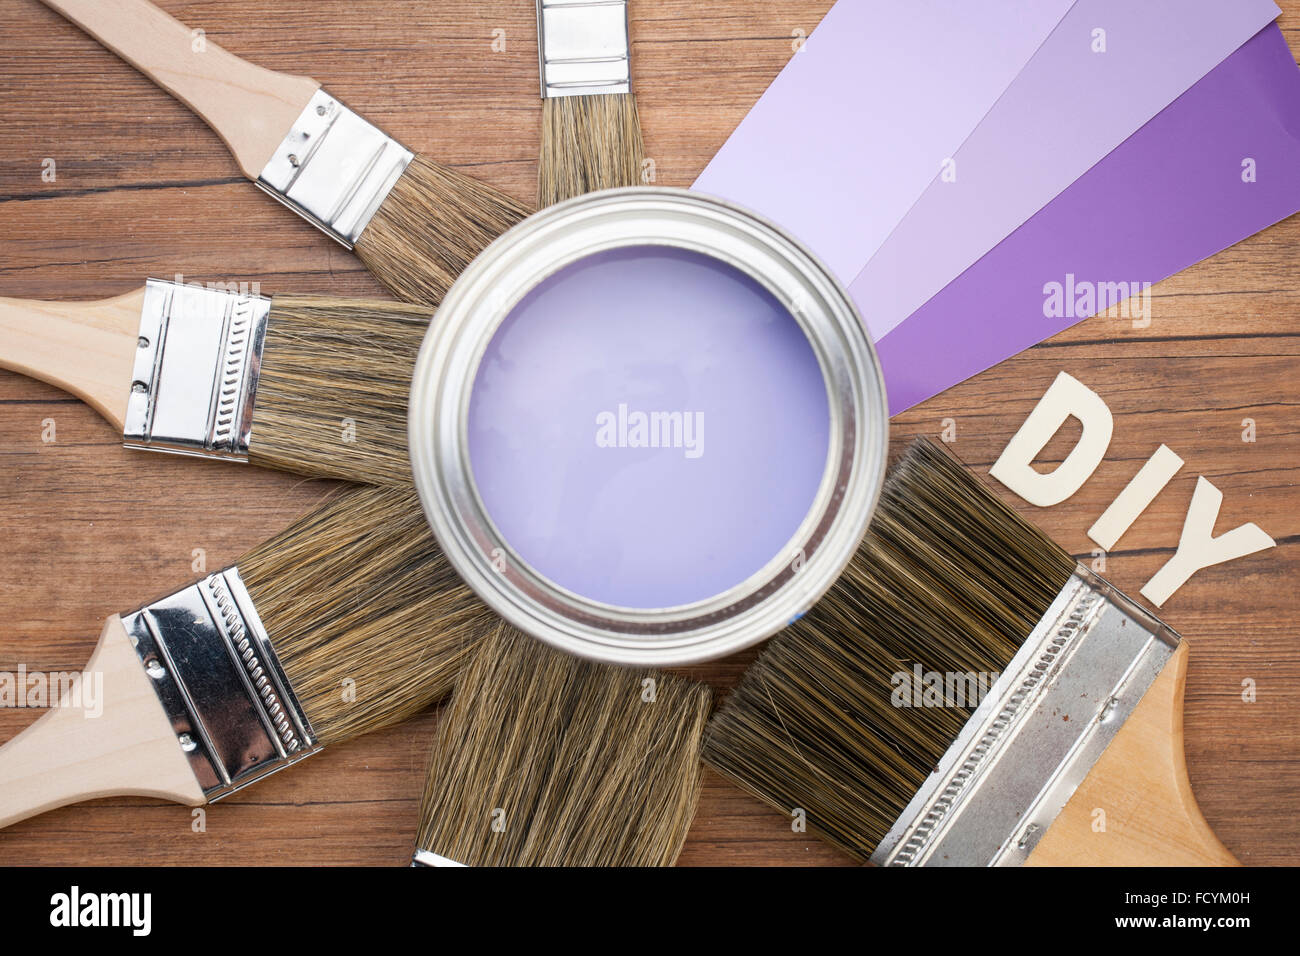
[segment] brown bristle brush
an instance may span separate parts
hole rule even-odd
[[[466,265],[495,238],[529,213],[526,207],[496,189],[414,153],[353,112],[309,78],[273,72],[241,60],[144,0],[42,0],[191,108],[223,139],[246,177],[356,254],[381,283],[407,302],[437,303]]]
[[[422,801],[413,866],[669,866],[679,855],[696,809],[700,784],[700,748],[711,695],[704,685],[658,673],[617,668],[578,660],[502,624],[494,635],[484,640],[459,678],[451,703],[442,716]]]
[[[65,689],[59,703],[0,749],[0,827],[78,801],[116,795],[152,796],[193,805],[209,803],[321,749],[403,720],[446,696],[473,647],[495,627],[496,620],[452,571],[431,536],[413,490],[361,488],[321,507],[232,566],[134,612],[110,617],[81,679]]]
[[[1206,824],[1189,787],[1182,749],[1182,703],[1188,649],[1177,634],[1083,566],[998,500],[939,446],[924,440],[913,444],[890,475],[871,529],[846,573],[814,609],[770,643],[711,722],[706,735],[705,761],[783,813],[801,815],[810,830],[860,860],[890,865],[1228,865],[1236,862]]]
[[[0,298],[1,367],[57,386],[84,400],[120,431],[129,447],[240,461],[300,474],[395,486],[411,483],[407,443],[407,402],[414,364],[433,309],[385,301],[285,295],[268,299],[237,288],[150,280],[144,289],[111,299],[91,302],[40,302]]]
[[[480,646],[461,677],[441,725],[424,793],[414,866],[667,866],[678,857],[698,802],[700,745],[711,697],[706,687],[676,678],[579,660],[503,625],[496,637]],[[627,14],[623,3],[538,0],[544,120],[539,186],[542,206],[599,189],[636,184],[640,174],[642,147],[635,102],[629,90]]]
[[[631,90],[629,29],[626,3],[606,0],[537,0],[543,109],[539,180],[539,208],[596,190],[641,184],[644,149],[635,96]]]

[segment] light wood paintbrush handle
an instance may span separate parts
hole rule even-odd
[[[43,302],[0,297],[0,367],[58,386],[86,402],[120,431],[124,424],[145,293],[143,289],[115,298],[91,302]]]
[[[102,701],[87,701],[84,686],[79,706],[74,706],[70,690],[60,701],[69,705],[51,709],[0,749],[0,828],[63,805],[102,797],[132,795],[156,797],[194,806],[205,804],[205,797],[118,615],[110,618],[84,673],[102,689]]]
[[[1168,866],[1236,866],[1238,861],[1213,833],[1197,805],[1187,774],[1183,740],[1183,713],[1188,647],[1183,642],[1028,858],[1027,865]]]
[[[255,66],[230,53],[145,0],[42,0],[191,108],[223,139],[246,176],[255,180],[321,85],[310,78],[280,73]]]

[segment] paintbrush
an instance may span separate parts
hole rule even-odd
[[[543,100],[542,139],[539,170],[539,208],[595,190],[639,185],[642,181],[643,143],[635,96],[631,90],[629,29],[626,3],[619,0],[537,0],[541,93]]]
[[[503,624],[494,638],[481,644],[463,673],[440,729],[422,802],[413,866],[667,866],[679,856],[699,798],[699,747],[712,696],[705,686],[647,671],[634,671],[574,658]],[[599,189],[633,185],[639,182],[642,148],[635,100],[630,91],[626,4],[537,0],[545,124],[538,186],[543,206]]]
[[[504,624],[493,636],[483,641],[458,679],[451,703],[442,717],[421,806],[413,866],[669,866],[677,859],[695,812],[700,786],[700,746],[711,697],[704,685],[662,674],[622,669],[580,660],[547,646]]]
[[[706,687],[676,678],[579,660],[503,624],[495,638],[482,644],[463,673],[439,731],[421,807],[421,819],[412,866],[668,866],[678,857],[699,800],[699,747],[712,696]],[[537,0],[545,124],[538,184],[542,207],[598,189],[637,184],[643,149],[635,100],[630,91],[626,4]]]
[[[1236,862],[1205,823],[1188,784],[1182,746],[1182,703],[1188,648],[1170,628],[1084,567],[998,500],[938,445],[921,440],[910,448],[888,478],[882,502],[854,562],[821,603],[767,646],[707,729],[706,762],[855,858],[890,865],[1096,864],[1113,865],[1222,865]]]
[[[42,0],[191,108],[223,139],[246,177],[357,255],[378,280],[406,301],[437,303],[467,263],[497,236],[526,215],[529,210],[500,191],[415,153],[346,107],[311,78],[273,72],[244,61],[144,0]]]
[[[362,488],[321,507],[228,568],[137,610],[109,618],[84,673],[102,676],[102,700],[89,709],[81,681],[65,689],[58,705],[0,748],[0,827],[78,801],[114,795],[145,795],[196,805],[212,802],[326,747],[404,720],[447,695],[471,648],[496,622],[444,561],[411,490]]]
[[[4,335],[0,366],[52,384],[84,400],[121,432],[128,447],[240,461],[305,475],[391,485],[411,483],[407,443],[407,401],[414,366],[432,308],[384,301],[305,296],[262,297],[232,284],[227,287],[149,280],[145,288],[113,299],[90,302],[38,302],[0,298],[0,330]]]

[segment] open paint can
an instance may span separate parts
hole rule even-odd
[[[568,652],[615,664],[669,666],[721,657],[764,639],[799,617],[827,590],[855,552],[876,505],[885,469],[889,425],[882,376],[864,324],[846,290],[812,254],[768,221],[736,206],[682,189],[636,188],[595,193],[541,211],[505,234],[475,260],[450,290],[428,332],[416,365],[409,412],[411,462],[422,505],[449,561],[485,602],[515,626]]]

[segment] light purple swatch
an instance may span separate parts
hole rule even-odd
[[[644,247],[590,256],[546,279],[515,308],[491,341],[476,377],[469,413],[469,451],[476,483],[486,509],[504,538],[528,564],[554,582],[590,599],[635,609],[676,606],[715,596],[742,582],[781,555],[811,507],[826,468],[829,445],[829,410],[826,386],[812,346],[788,311],[760,284],[717,259],[676,249]],[[681,416],[675,425],[661,417],[656,439],[633,416]]]
[[[1087,316],[1045,317],[1046,283],[1118,282],[1154,284],[1300,210],[1300,73],[1278,25],[1267,27],[877,344],[886,377],[892,414],[902,411],[1059,332]],[[1247,160],[1253,160],[1255,182],[1245,182]]]
[[[1268,0],[1079,0],[954,156],[954,182],[938,176],[849,286],[875,339],[889,332],[1276,17],[1280,10]],[[1105,52],[1094,51],[1104,39]]]
[[[845,281],[854,277],[926,188],[945,159],[951,158],[1076,0],[1002,0],[996,3],[973,3],[968,0],[842,0],[834,6],[695,183],[694,187],[760,211],[806,243]]]

